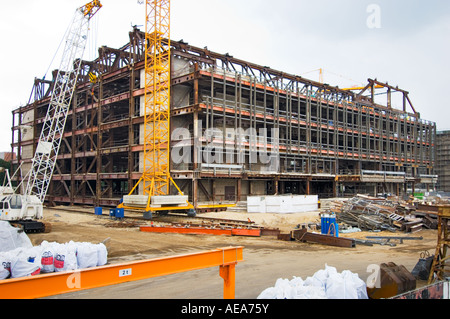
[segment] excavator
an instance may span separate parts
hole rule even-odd
[[[77,9],[65,37],[65,45],[60,66],[55,81],[50,101],[30,169],[17,187],[13,187],[8,173],[8,182],[0,191],[0,219],[21,226],[25,232],[48,232],[51,226],[38,220],[43,219],[43,205],[53,173],[60,146],[61,140],[81,66],[81,61],[86,47],[89,30],[89,22],[102,6],[99,0],[94,0]]]

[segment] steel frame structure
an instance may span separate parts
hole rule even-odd
[[[436,137],[436,174],[439,176],[437,188],[440,191],[446,192],[450,192],[450,135],[450,131],[438,131]]]
[[[381,86],[378,81],[369,79],[368,94],[341,89],[238,59],[231,56],[192,46],[182,41],[171,41],[171,68],[172,97],[183,90],[183,104],[172,98],[170,119],[172,126],[189,128],[193,138],[183,141],[194,149],[203,151],[209,146],[203,135],[206,129],[222,128],[278,128],[280,132],[279,145],[280,169],[275,173],[262,173],[256,165],[248,162],[250,143],[238,143],[223,136],[218,142],[232,147],[235,155],[242,152],[246,160],[242,169],[222,169],[204,165],[195,151],[192,155],[193,163],[188,165],[172,164],[170,176],[189,197],[196,208],[204,202],[222,202],[226,197],[219,189],[225,181],[234,188],[235,199],[254,193],[260,183],[266,183],[267,194],[293,192],[309,194],[326,193],[330,196],[338,195],[340,185],[370,187],[376,183],[380,189],[385,186],[401,193],[406,182],[412,188],[421,182],[431,186],[434,179],[436,125],[423,120],[408,101],[408,92],[385,84],[384,90],[403,95],[405,103],[401,109],[375,103],[371,96],[372,86]],[[62,203],[115,206],[123,194],[127,194],[142,176],[143,169],[139,162],[144,150],[143,131],[145,119],[143,107],[146,33],[134,28],[130,34],[130,42],[118,49],[99,47],[99,57],[94,61],[82,61],[76,91],[63,137],[49,200]],[[13,110],[13,150],[19,154],[15,163],[30,161],[24,150],[36,147],[36,139],[25,139],[20,132],[25,125],[38,132],[48,105],[52,82],[37,79],[29,105]],[[94,84],[89,82],[89,72],[98,73],[98,81]],[[181,61],[186,66],[181,69],[174,66]]]
[[[175,109],[176,114],[194,113],[194,123],[199,117],[206,125],[205,130],[216,128],[215,121],[221,122],[222,142],[230,143],[225,136],[227,127],[274,128],[280,130],[279,148],[282,174],[274,180],[274,184],[280,184],[284,180],[305,180],[304,192],[309,194],[311,182],[321,180],[334,183],[329,196],[336,196],[336,184],[377,183],[388,193],[387,184],[395,183],[397,188],[392,191],[399,194],[404,184],[411,184],[414,192],[415,185],[424,182],[430,185],[437,180],[432,168],[434,164],[435,124],[421,119],[411,103],[407,91],[370,79],[368,85],[357,93],[340,89],[237,59],[229,55],[220,55],[206,49],[199,49],[183,43],[177,43],[177,49],[187,57],[189,52],[201,57],[196,59],[198,66],[197,76],[201,87],[205,89],[201,92],[203,99],[198,102],[198,111],[191,107]],[[375,103],[373,92],[375,88],[384,88],[387,99],[386,106]],[[403,95],[403,109],[393,109],[391,100],[394,91]],[[235,152],[244,151],[248,153],[252,145],[235,142]],[[247,162],[246,176],[264,177],[264,173],[259,175]],[[382,171],[382,175],[370,177],[370,172]],[[363,94],[368,88],[371,92],[369,96]],[[214,171],[212,178],[220,176]],[[204,147],[204,140],[197,146]],[[236,179],[242,172],[235,172]],[[407,112],[408,105],[413,112]]]

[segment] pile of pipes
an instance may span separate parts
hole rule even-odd
[[[434,228],[433,223],[429,223],[430,217],[426,217],[416,215],[416,208],[404,201],[381,198],[376,198],[363,195],[358,195],[344,202],[337,202],[329,209],[335,213],[337,222],[342,223],[350,227],[355,227],[362,230],[375,231],[388,231],[395,232],[399,230],[406,232],[416,232],[421,230],[423,226],[430,228]]]

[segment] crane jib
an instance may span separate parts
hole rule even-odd
[[[102,6],[99,0],[95,0],[88,3],[84,6],[76,10],[73,20],[66,35],[64,52],[54,85],[46,116],[43,124],[39,139],[30,169],[22,182],[26,187],[22,195],[22,205],[10,216],[10,220],[21,220],[38,219],[42,218],[43,203],[48,190],[55,166],[57,156],[59,152],[60,144],[72,99],[81,67],[81,61],[86,47],[89,30],[89,21],[98,11]]]

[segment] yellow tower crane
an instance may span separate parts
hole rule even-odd
[[[146,5],[146,36],[145,63],[145,97],[144,144],[144,172],[142,178],[144,185],[144,193],[151,195],[169,195],[170,177],[170,159],[169,155],[170,137],[170,93],[171,89],[170,80],[171,80],[170,71],[171,50],[170,45],[170,0],[153,1],[147,0]]]
[[[146,212],[180,210],[187,210],[193,214],[193,205],[188,202],[188,197],[183,194],[170,175],[170,105],[171,83],[171,54],[170,31],[170,0],[146,0],[145,59],[145,80],[144,133],[143,174],[128,196],[124,196],[123,201],[118,207],[123,208],[145,210]],[[177,190],[179,195],[170,195],[170,188],[172,184]],[[135,191],[140,185],[143,195],[132,195]]]

